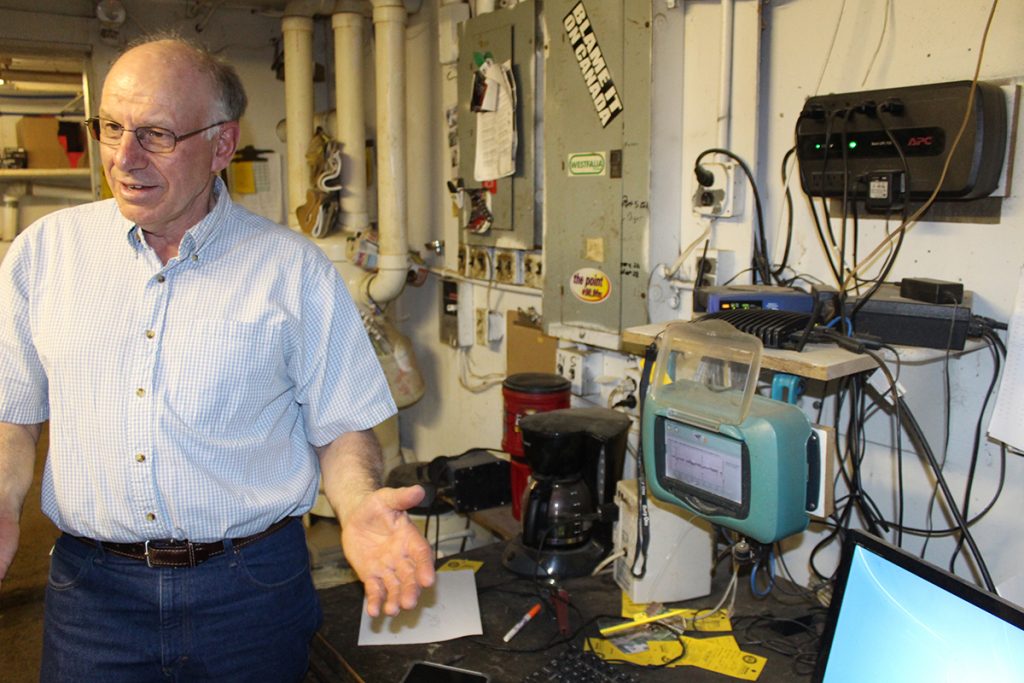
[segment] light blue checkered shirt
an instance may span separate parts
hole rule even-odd
[[[318,487],[319,465],[310,444],[325,445],[347,431],[367,429],[390,417],[396,410],[381,369],[343,282],[325,255],[305,237],[233,205],[219,178],[215,209],[184,236],[177,257],[164,266],[111,199],[57,212],[36,222],[17,238],[0,267],[0,421],[27,425],[50,420],[50,449],[43,482],[42,508],[58,527],[71,534],[118,542],[177,537],[202,542],[257,533],[285,515],[303,514],[314,502]]]

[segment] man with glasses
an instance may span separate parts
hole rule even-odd
[[[159,39],[131,48],[114,63],[103,86],[99,115],[86,124],[100,145],[103,169],[114,198],[50,214],[20,234],[0,268],[0,581],[15,554],[20,512],[31,482],[41,424],[49,419],[50,446],[43,483],[42,508],[64,533],[54,547],[46,599],[42,680],[216,680],[295,681],[304,676],[310,640],[320,621],[300,516],[311,508],[319,480],[341,523],[344,554],[365,585],[369,615],[409,609],[434,578],[431,549],[405,513],[425,495],[421,487],[381,488],[381,452],[370,428],[395,414],[394,403],[352,301],[330,261],[304,237],[235,206],[218,176],[235,154],[246,96],[234,69],[179,39]]]

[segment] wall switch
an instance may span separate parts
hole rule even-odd
[[[470,282],[460,281],[458,285],[457,296],[457,342],[459,347],[472,347],[475,337],[475,326],[473,292],[473,286]]]

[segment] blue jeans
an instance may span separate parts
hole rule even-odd
[[[269,536],[240,549],[227,546],[225,553],[192,568],[150,568],[143,562],[114,555],[64,534],[54,547],[45,602],[43,655],[40,680],[45,682],[98,681],[110,682],[199,681],[300,682],[308,666],[309,644],[321,621],[320,605],[312,583],[304,531],[298,519]]]

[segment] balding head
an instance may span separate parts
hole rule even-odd
[[[161,35],[133,42],[115,63],[111,70],[112,75],[123,60],[137,58],[152,60],[155,65],[162,65],[175,71],[178,76],[194,81],[198,78],[205,79],[211,99],[211,115],[218,120],[237,121],[244,115],[247,105],[247,96],[236,70],[200,45],[180,37],[172,35]]]

